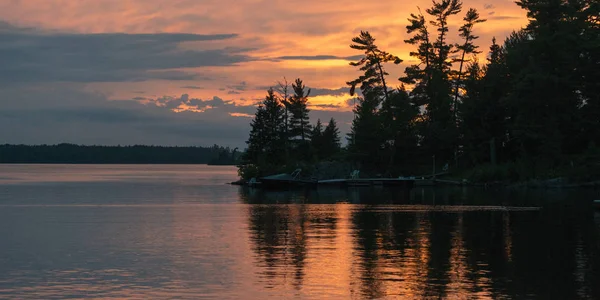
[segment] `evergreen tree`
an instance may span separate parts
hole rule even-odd
[[[418,107],[411,102],[408,93],[402,85],[398,90],[390,93],[389,101],[384,102],[379,113],[379,117],[381,124],[382,136],[386,137],[383,148],[386,153],[385,157],[389,158],[387,166],[387,171],[388,175],[405,170],[413,162],[411,161],[417,153],[417,149],[418,139],[415,124],[419,111]]]
[[[353,161],[358,163],[367,169],[376,169],[380,163],[379,152],[385,138],[381,134],[381,124],[378,112],[378,108],[380,100],[374,93],[368,93],[362,98],[358,98],[358,103],[353,110],[354,114],[354,119],[352,123],[351,131],[348,135],[348,146],[349,156]]]
[[[309,110],[307,106],[308,97],[310,93],[310,88],[307,92],[305,86],[299,77],[292,85],[294,92],[290,99],[289,109],[291,114],[291,118],[289,124],[290,128],[289,132],[292,139],[299,140],[304,143],[309,139],[311,131],[309,120]]]
[[[482,68],[477,61],[468,66],[464,85],[465,93],[460,106],[460,112],[463,153],[472,165],[490,162],[495,164],[498,159],[506,160],[510,158],[510,140],[508,128],[509,117],[507,104],[505,99],[510,87],[510,78],[506,64],[504,49],[496,43],[497,39],[493,38],[486,65]]]
[[[455,52],[453,44],[448,43],[448,21],[450,17],[459,13],[462,7],[462,2],[458,0],[442,0],[438,2],[434,0],[432,7],[426,10],[427,14],[431,16],[433,20],[428,23],[426,19],[420,12],[418,15],[412,14],[407,27],[407,33],[414,35],[409,39],[405,40],[406,43],[417,46],[417,50],[409,54],[419,59],[419,63],[406,67],[405,75],[399,79],[404,83],[413,86],[410,96],[416,105],[422,106],[423,112],[419,118],[420,145],[428,155],[437,155],[439,161],[448,161],[455,153],[458,134],[453,108],[452,60],[449,55]],[[428,25],[432,25],[437,30],[437,38],[434,39]],[[469,33],[469,41],[472,40],[470,28],[467,24],[463,29]],[[468,18],[473,24],[477,19],[472,12]],[[468,43],[464,49],[472,50]]]
[[[592,51],[598,53],[598,27],[597,20],[598,10],[593,11],[593,7],[598,6],[596,1],[586,0],[563,1],[559,0],[523,0],[516,3],[526,10],[530,21],[517,40],[514,36],[507,47],[507,62],[512,80],[510,92],[507,98],[514,113],[511,126],[511,136],[518,141],[522,156],[534,158],[548,167],[555,165],[562,156],[581,152],[590,139],[599,138],[587,134],[598,130],[584,126],[588,124],[598,124],[598,115],[585,115],[589,111],[594,111],[594,103],[598,98],[596,91],[599,61],[597,54],[594,62]],[[594,120],[590,123],[586,120]]]
[[[346,83],[351,87],[350,94],[353,96],[356,86],[360,84],[360,88],[364,96],[368,93],[373,93],[376,95],[382,95],[384,100],[388,98],[388,88],[384,77],[389,74],[383,69],[383,64],[387,62],[393,62],[397,65],[403,61],[398,57],[381,50],[375,45],[375,38],[371,36],[368,31],[361,31],[360,35],[352,39],[353,44],[350,45],[351,48],[364,51],[364,57],[359,60],[360,61],[350,63],[351,66],[359,67],[364,73],[356,79]]]
[[[332,117],[322,134],[322,143],[320,157],[325,158],[329,158],[335,155],[340,152],[341,146],[339,132],[339,128],[338,130],[336,122]]]
[[[460,88],[462,83],[461,80],[464,76],[463,71],[463,64],[470,62],[467,56],[482,53],[476,49],[479,47],[472,42],[479,37],[473,34],[473,28],[475,24],[485,22],[485,19],[480,19],[478,11],[472,8],[468,10],[468,11],[464,19],[465,23],[459,28],[459,36],[464,39],[464,43],[461,45],[456,44],[456,51],[460,52],[461,57],[453,60],[454,63],[459,62],[459,68],[457,73],[456,71],[455,89],[453,107],[455,120],[457,115],[457,106]]]
[[[290,139],[290,108],[291,106],[289,90],[289,84],[286,78],[284,76],[283,81],[277,81],[278,85],[277,92],[279,96],[280,101],[284,108],[284,132],[285,154],[286,162],[289,161]]]
[[[244,155],[243,159],[245,163],[259,165],[263,166],[271,164],[273,165],[282,163],[284,159],[283,154],[285,149],[284,136],[284,122],[283,120],[284,110],[274,93],[273,89],[269,89],[266,98],[259,106],[251,123],[251,129],[249,138],[247,142],[248,146],[247,150]]]
[[[323,158],[322,154],[323,142],[323,127],[321,122],[319,118],[316,124],[313,128],[312,132],[311,133],[311,148],[313,149],[315,156],[319,159]]]
[[[359,103],[354,109],[355,117],[352,124],[352,130],[348,137],[350,154],[357,161],[366,164],[367,168],[372,168],[379,164],[378,154],[386,137],[382,135],[381,124],[378,114],[379,107],[382,103],[389,102],[389,93],[385,78],[388,74],[383,67],[384,63],[391,62],[398,64],[402,62],[398,57],[380,49],[375,44],[375,38],[371,36],[369,32],[362,30],[360,35],[352,39],[353,44],[350,47],[364,52],[364,57],[358,61],[349,63],[352,66],[358,67],[364,73],[356,79],[347,83],[350,87],[350,94],[353,95],[358,85],[363,95],[362,99],[358,97]]]

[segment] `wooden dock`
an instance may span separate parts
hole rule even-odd
[[[297,169],[293,173],[289,174],[285,173],[268,176],[260,178],[256,185],[267,188],[279,188],[302,187],[363,187],[380,186],[406,188],[410,189],[415,186],[415,182],[420,180],[413,177],[385,178],[358,178],[358,170],[351,173],[350,178],[342,179],[336,179],[318,180],[315,178],[304,178],[300,176],[301,169]]]
[[[354,187],[379,186],[390,186],[410,188],[414,187],[415,179],[391,178],[358,178],[356,179],[341,179],[319,180],[317,183],[318,186],[331,186]]]

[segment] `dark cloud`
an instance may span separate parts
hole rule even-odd
[[[347,87],[342,87],[335,89],[320,88],[316,88],[310,87],[311,91],[310,96],[316,96],[331,95],[335,96],[344,94],[349,93],[349,88]],[[277,89],[279,85],[275,84],[272,86],[258,86],[253,89],[259,90],[263,90],[265,91],[271,88]],[[290,88],[289,86],[290,92],[294,93],[293,92],[291,88],[291,81],[290,84]]]
[[[311,88],[311,91],[310,96],[332,95],[340,95],[344,94],[349,93],[349,88],[345,87],[341,87],[337,89],[313,88]]]
[[[515,20],[520,19],[520,17],[512,16],[493,16],[486,18],[489,20]]]
[[[183,89],[197,89],[195,90],[203,89],[203,87],[193,85],[190,85],[181,87]]]
[[[190,98],[188,94],[184,94],[179,97],[167,96],[159,97],[155,99],[144,99],[148,102],[153,103],[158,107],[169,109],[171,110],[179,107],[183,104],[191,109],[200,110],[211,109],[210,114],[222,114],[229,115],[229,113],[243,113],[247,114],[252,113],[256,110],[256,105],[239,105],[230,100],[223,100],[222,98],[215,96],[211,99],[205,100],[197,98]]]
[[[229,94],[242,94],[239,92],[234,90],[230,90],[226,93]]]
[[[492,4],[484,4],[484,9],[489,10],[494,8],[496,7]]]
[[[238,91],[244,91],[246,90],[248,86],[247,87],[247,82],[243,81],[238,84],[230,85],[227,86],[227,88]]]
[[[357,97],[352,97],[354,98],[350,98],[345,101],[345,104],[349,107],[354,107],[358,102],[359,101]]]
[[[139,101],[148,99],[144,97],[134,97],[133,100]]]
[[[320,108],[338,108],[342,107],[340,105],[330,104],[314,104],[309,106]]]
[[[161,106],[152,103],[142,104],[133,100],[122,100],[108,101],[104,95],[89,93],[59,86],[55,88],[32,89],[16,88],[0,89],[0,98],[7,101],[0,101],[0,138],[4,143],[53,144],[64,142],[82,144],[124,145],[137,144],[170,145],[211,145],[215,143],[230,146],[243,147],[249,130],[249,119],[229,116],[230,112],[253,114],[256,108],[252,106],[237,105],[231,101],[227,101],[217,97],[205,100],[191,98],[185,94],[180,97],[163,97],[153,100]],[[184,112],[176,113],[167,108],[176,106],[180,103],[198,107],[212,107],[205,113]]]
[[[363,57],[362,55],[348,56],[323,55],[322,55],[316,55],[312,56],[282,56],[272,59],[276,61],[283,60],[330,60],[334,59],[351,60],[358,60],[362,58]]]
[[[51,33],[15,27],[5,23],[0,23],[0,77],[0,82],[7,84],[23,82],[105,82],[138,81],[153,79],[180,80],[192,80],[198,76],[193,73],[172,70],[179,68],[186,68],[210,66],[228,66],[251,60],[247,53],[253,49],[247,49],[227,47],[222,49],[194,50],[184,50],[179,47],[180,43],[224,40],[236,38],[237,34],[216,34],[212,35],[160,33],[152,34],[126,34],[118,33],[96,34]]]

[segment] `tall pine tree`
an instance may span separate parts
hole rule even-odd
[[[284,114],[284,109],[274,93],[273,89],[269,89],[264,101],[259,106],[251,123],[251,129],[249,138],[247,142],[248,147],[243,157],[243,163],[264,166],[280,164],[284,162],[285,132],[283,116]]]
[[[292,85],[294,93],[289,100],[289,109],[291,116],[289,124],[290,128],[290,137],[294,140],[299,140],[303,143],[309,140],[311,129],[309,121],[309,110],[307,106],[308,97],[310,93],[310,89],[306,90],[305,86],[299,77]]]

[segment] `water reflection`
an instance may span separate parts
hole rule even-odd
[[[23,299],[87,298],[192,299],[301,299],[440,298],[479,298],[600,299],[600,212],[592,210],[590,199],[597,199],[597,190],[490,190],[463,188],[416,188],[412,190],[370,188],[267,192],[222,184],[236,179],[235,167],[167,166],[89,166],[32,166],[1,168],[0,185],[0,298]],[[65,174],[53,177],[55,171]]]
[[[545,193],[529,194],[528,198],[510,191],[505,192],[519,198],[520,202],[501,194],[481,199],[476,197],[478,191],[456,192],[431,189],[417,189],[409,193],[403,191],[362,188],[351,190],[336,189],[328,190],[288,191],[268,192],[250,189],[240,189],[240,197],[247,205],[250,240],[261,283],[267,288],[286,290],[290,288],[301,290],[308,285],[316,297],[322,292],[328,295],[335,290],[336,296],[368,299],[388,297],[461,299],[468,298],[494,299],[499,298],[532,298],[590,299],[598,297],[600,290],[594,283],[600,282],[600,276],[594,271],[599,269],[599,246],[598,219],[587,208],[563,203],[553,204]],[[438,209],[447,205],[452,205],[453,209]],[[539,203],[551,203],[540,207]]]

